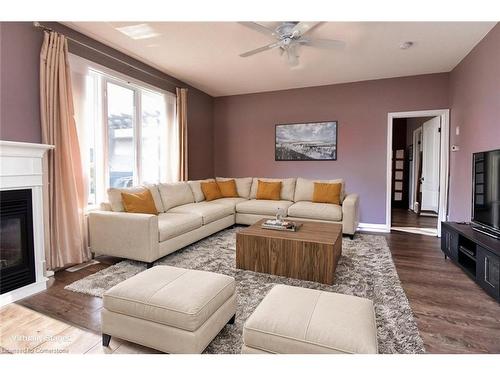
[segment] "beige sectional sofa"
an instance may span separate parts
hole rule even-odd
[[[149,185],[142,187],[123,189],[108,189],[108,202],[101,204],[101,209],[89,213],[90,250],[96,254],[120,257],[151,263],[162,257],[221,230],[236,224],[250,225],[263,218],[274,218],[278,209],[282,209],[292,220],[307,220],[339,223],[343,224],[343,233],[351,236],[355,234],[359,221],[358,216],[359,198],[357,194],[346,194],[342,187],[341,198],[342,205],[338,205],[312,202],[314,182],[340,182],[344,186],[344,180],[309,180],[301,178],[273,179],[250,177],[246,178],[235,178],[239,198],[223,198],[206,202],[200,185],[201,181],[194,181],[166,184]],[[136,191],[145,187],[151,191],[159,215],[129,213],[125,212],[121,200],[121,191]],[[282,181],[281,200],[256,200],[258,180],[269,181]],[[228,178],[216,178],[221,181]]]

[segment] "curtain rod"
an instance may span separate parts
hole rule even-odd
[[[33,22],[34,27],[50,32],[56,32],[63,35],[68,39],[75,43],[85,47],[107,57],[117,61],[134,69],[155,78],[166,82],[176,87],[183,88],[187,88],[163,77],[161,77],[153,73],[147,71],[131,64],[116,57],[106,53],[94,47],[84,43],[80,41],[65,35],[62,33],[56,31],[51,28],[44,25],[37,21]]]

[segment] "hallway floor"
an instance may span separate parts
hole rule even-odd
[[[432,236],[437,236],[437,228],[438,218],[436,217],[419,215],[412,211],[407,209],[392,208],[392,213],[391,215],[392,219],[391,230],[401,231],[410,233],[427,235]]]
[[[424,216],[419,215],[412,211],[408,209],[392,208],[392,226],[399,227],[408,227],[431,228],[437,228],[438,217]]]

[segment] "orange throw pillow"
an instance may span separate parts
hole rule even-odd
[[[342,184],[338,183],[320,183],[314,182],[313,202],[320,203],[328,203],[340,205],[340,196]]]
[[[271,200],[280,200],[281,187],[282,181],[274,182],[269,182],[258,180],[258,186],[256,195],[256,199]]]
[[[201,182],[200,185],[201,185],[201,189],[205,197],[206,201],[210,201],[221,198],[223,197],[218,184],[215,182]]]
[[[232,180],[222,181],[218,181],[216,182],[218,186],[223,197],[239,197],[237,190],[236,184],[234,179],[230,179]]]
[[[133,213],[141,213],[159,215],[156,207],[150,190],[146,189],[143,191],[132,193],[121,192],[122,202],[126,212]]]

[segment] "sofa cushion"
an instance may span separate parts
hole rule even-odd
[[[322,183],[314,182],[313,202],[318,203],[327,203],[340,205],[340,195],[342,184],[338,183]]]
[[[196,203],[197,202],[205,201],[205,197],[202,191],[201,186],[201,182],[211,182],[216,181],[213,179],[207,179],[203,180],[198,180],[188,181],[188,183],[193,193],[194,198]]]
[[[288,216],[301,218],[316,219],[320,220],[337,221],[342,221],[342,208],[340,205],[325,203],[319,203],[302,201],[292,204],[288,209]]]
[[[250,195],[250,199],[255,199],[257,195],[258,185],[259,180],[266,182],[281,182],[281,192],[280,196],[281,200],[293,201],[294,195],[296,178],[277,179],[273,178],[254,178],[252,184]]]
[[[245,346],[273,353],[301,354],[318,353],[347,353],[378,354],[377,331],[373,303],[368,299],[335,293],[283,285],[275,285],[246,321],[243,330],[243,340]]]
[[[134,193],[126,192],[121,192],[122,198],[122,203],[126,212],[133,213],[139,213],[152,214],[157,215],[158,211],[156,207],[151,193],[149,189],[145,189],[142,191]]]
[[[235,281],[233,277],[204,271],[191,270],[167,266],[155,266],[128,279],[109,289],[103,296],[103,305],[105,309],[117,313],[189,331],[195,331],[213,315],[235,292]]]
[[[162,242],[169,239],[173,238],[201,227],[202,225],[202,219],[199,215],[195,214],[177,213],[163,213],[158,216],[158,223],[159,241]]]
[[[218,184],[214,181],[215,182],[201,182],[200,185],[206,201],[213,201],[213,200],[222,198],[223,196],[220,189]]]
[[[107,190],[108,200],[112,211],[117,212],[124,212],[125,210],[123,205],[121,193],[123,192],[128,193],[136,193],[141,192],[146,188],[150,191],[154,201],[156,208],[159,213],[166,212],[159,192],[158,185],[149,185],[145,184],[140,186],[128,188],[110,188]]]
[[[239,197],[237,198],[221,198],[214,201],[213,202],[218,204],[222,204],[230,206],[234,211],[235,213],[236,209],[235,208],[238,203],[248,201],[248,199],[247,199]]]
[[[269,215],[273,216],[277,214],[278,209],[282,209],[286,213],[288,209],[294,202],[282,200],[277,201],[275,200],[257,200],[253,199],[236,204],[236,212],[241,213],[263,215]]]
[[[256,199],[275,200],[280,200],[281,194],[281,185],[282,185],[281,181],[275,182],[269,182],[258,180],[258,186],[256,195]]]
[[[218,204],[213,201],[203,201],[205,202],[193,203],[179,206],[172,209],[167,212],[170,213],[186,213],[195,214],[201,217],[203,221],[203,225],[210,223],[228,216],[234,214],[234,209],[230,206],[226,204]]]
[[[159,190],[165,211],[178,206],[187,204],[195,202],[193,193],[188,183],[184,182],[179,182],[177,183],[163,183],[159,184]]]
[[[223,197],[232,198],[239,197],[236,184],[234,179],[229,179],[231,180],[223,181],[217,181],[217,184],[220,190]]]
[[[295,192],[294,196],[293,201],[297,202],[302,201],[313,201],[314,187],[314,182],[325,183],[340,183],[342,184],[340,196],[340,202],[342,202],[344,198],[345,194],[345,184],[343,179],[325,180],[311,180],[298,177],[295,187]]]
[[[232,178],[216,177],[217,182],[218,181],[227,181],[233,179],[234,179],[236,184],[238,194],[240,197],[248,199],[250,195],[251,185],[252,187],[253,178],[251,177],[239,178]]]

